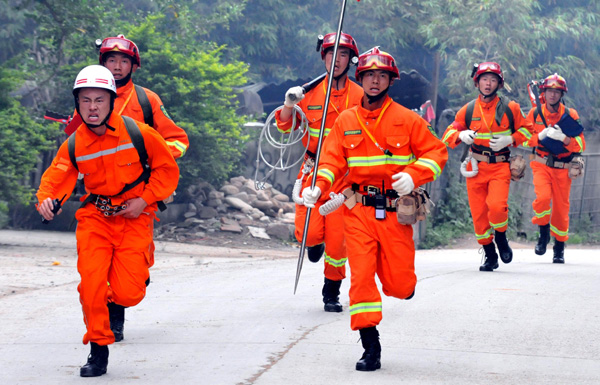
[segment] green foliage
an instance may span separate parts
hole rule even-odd
[[[246,80],[247,65],[240,62],[223,63],[223,53],[226,49],[222,46],[209,46],[205,49],[198,49],[187,43],[188,33],[184,30],[177,36],[170,36],[157,30],[155,26],[163,24],[164,16],[150,16],[145,22],[129,31],[128,36],[138,44],[142,53],[142,68],[134,76],[134,81],[151,89],[159,94],[170,115],[178,125],[185,129],[190,139],[190,149],[179,162],[182,176],[180,183],[182,188],[200,178],[216,185],[232,176],[233,170],[238,170],[243,147],[248,138],[240,132],[246,120],[235,113],[237,95],[234,87],[244,84]],[[176,20],[186,26],[186,20]]]
[[[29,184],[30,173],[35,170],[40,152],[50,147],[53,135],[56,131],[58,125],[46,126],[40,124],[39,120],[32,118],[26,108],[22,107],[17,100],[8,96],[17,77],[19,72],[0,67],[0,121],[0,172],[0,193],[3,209],[7,204],[28,204],[31,200],[33,191]]]
[[[580,220],[574,221],[570,224],[568,244],[600,244],[600,232],[596,231],[595,233],[589,230],[595,228],[592,221],[590,215],[584,215]]]

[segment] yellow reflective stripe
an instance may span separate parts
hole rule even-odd
[[[179,141],[175,140],[176,141],[168,141],[166,142],[168,146],[175,147],[180,153],[181,151],[181,156],[182,156],[186,153],[187,147],[186,145]]]
[[[580,151],[577,152],[582,152],[584,151],[584,147],[583,142],[580,136],[578,136],[574,138],[578,144],[579,145]]]
[[[568,236],[568,227],[566,231],[564,231],[558,230],[555,226],[551,225],[550,226],[551,231],[560,236]]]
[[[78,162],[85,161],[98,158],[104,156],[114,154],[120,151],[126,150],[134,147],[133,143],[129,143],[124,145],[119,145],[114,148],[108,149],[103,150],[92,154],[84,155],[76,157],[76,161]]]
[[[545,211],[539,213],[534,210],[534,214],[538,219],[542,218],[551,214],[551,209],[549,209]]]
[[[317,176],[321,176],[328,180],[332,185],[335,179],[334,173],[327,169],[318,169]]]
[[[347,260],[348,259],[344,257],[340,259],[336,259],[330,256],[326,253],[324,253],[325,257],[324,258],[324,262],[335,267],[343,267],[345,264]]]
[[[511,130],[504,130],[506,131],[497,132],[489,133],[491,132],[484,133],[478,132],[476,138],[478,139],[491,140],[493,136],[497,137],[498,136],[508,136],[511,134]]]
[[[320,129],[321,128],[313,128],[309,127],[309,132],[310,136],[315,137],[319,137]],[[330,133],[331,129],[332,128],[325,128],[324,135],[326,136]]]
[[[522,127],[518,130],[517,131],[522,134],[528,139],[531,139],[532,135],[528,130]]]
[[[483,234],[474,234],[476,235],[476,239],[480,240],[482,239],[489,238],[491,235],[493,229],[491,228],[490,228]]]
[[[442,170],[440,166],[434,160],[426,158],[419,158],[415,163],[415,165],[419,165],[427,168],[431,170],[434,174],[434,181],[441,174]]]
[[[447,131],[446,136],[445,134],[442,140],[445,144],[448,144],[448,140],[451,135],[459,131],[455,130],[457,129],[452,129]]]
[[[380,302],[365,302],[363,303],[358,303],[351,306],[350,307],[350,316],[361,313],[374,312],[381,312],[382,310],[382,303]]]
[[[490,225],[495,229],[500,228],[508,224],[508,217],[506,220],[502,222],[497,224],[493,223],[490,222]]]
[[[349,167],[368,167],[384,165],[406,165],[411,164],[415,162],[415,156],[412,154],[404,156],[393,155],[392,157],[384,155],[378,156],[352,157],[348,157],[347,162]]]

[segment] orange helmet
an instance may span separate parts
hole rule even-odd
[[[551,89],[557,89],[566,92],[568,91],[567,86],[566,80],[561,76],[556,73],[549,76],[544,79],[539,86],[540,90]]]
[[[103,55],[107,53],[114,52],[119,52],[129,56],[133,59],[134,63],[141,67],[141,63],[138,46],[130,40],[126,39],[121,33],[115,37],[108,37],[103,40],[101,44],[99,52],[100,52],[99,59],[100,64],[103,64]]]
[[[485,63],[478,64],[474,70],[473,80],[476,87],[480,76],[486,73],[492,73],[498,76],[500,80],[500,88],[504,82],[503,74],[501,68],[499,64],[494,62],[483,62]]]
[[[399,78],[399,72],[394,59],[391,55],[385,52],[381,51],[376,47],[375,47],[360,56],[358,62],[355,77],[358,81],[361,72],[376,69],[388,71],[390,74],[390,79]]]
[[[352,36],[343,32],[340,34],[339,47],[345,47],[350,49],[354,54],[354,56],[359,56],[358,48],[356,42]],[[320,52],[321,50],[321,56],[323,60],[325,56],[325,51],[329,48],[335,46],[336,33],[329,33],[324,36],[322,42]]]

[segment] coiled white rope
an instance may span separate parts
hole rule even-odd
[[[305,152],[308,148],[309,140],[307,140],[304,153],[296,160],[290,160],[292,147],[302,140],[303,137],[309,133],[308,121],[304,113],[296,104],[294,107],[295,112],[292,115],[292,130],[288,133],[284,133],[278,130],[274,121],[275,113],[283,108],[283,105],[272,111],[264,123],[257,145],[257,154],[255,172],[255,190],[264,189],[266,182],[269,177],[275,170],[284,171],[294,167],[303,161]],[[271,163],[265,158],[263,146],[268,146],[278,151],[278,157],[275,162]],[[269,169],[259,181],[258,176],[261,160]],[[301,120],[298,129],[293,129],[297,123],[297,112]]]
[[[475,177],[478,173],[478,163],[476,159],[469,155],[465,159],[461,164],[460,169],[461,174],[466,178]],[[472,169],[472,171],[467,171],[466,167],[467,167],[468,163],[471,163]]]

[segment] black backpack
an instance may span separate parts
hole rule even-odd
[[[495,119],[498,126],[500,126],[503,116],[506,115],[509,122],[509,126],[511,130],[511,134],[515,132],[514,123],[514,117],[512,111],[508,106],[510,101],[507,97],[499,96],[499,101],[496,108]],[[469,129],[472,121],[473,112],[475,107],[476,99],[474,99],[467,104],[465,119],[467,129]]]
[[[149,179],[151,172],[150,166],[148,164],[148,157],[144,142],[144,139],[139,128],[133,119],[127,116],[122,116],[124,122],[129,136],[137,152],[143,167],[143,170],[139,177],[134,181],[128,184],[116,195],[120,195],[128,191],[143,181],[147,183]],[[75,138],[76,132],[75,132],[69,136],[67,146],[68,144],[68,151],[71,162],[75,168],[79,171],[76,160],[75,153]],[[160,211],[164,211],[166,207],[165,203],[161,201],[157,202]]]

